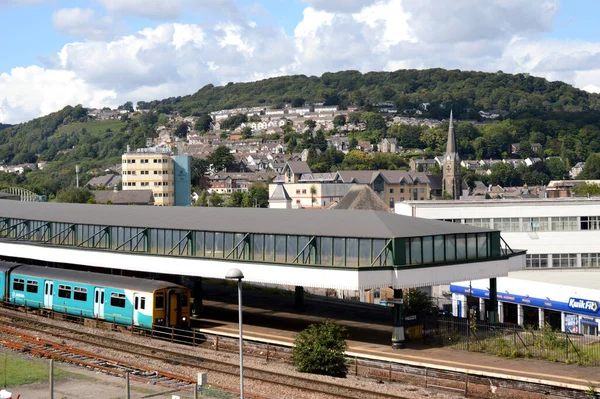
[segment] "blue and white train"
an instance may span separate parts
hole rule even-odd
[[[0,300],[29,308],[46,309],[71,315],[103,320],[119,324],[147,328],[154,326],[189,328],[191,310],[189,289],[169,282],[72,270],[27,265],[0,261]]]

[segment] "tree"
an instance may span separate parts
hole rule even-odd
[[[212,193],[208,198],[208,203],[209,203],[211,207],[219,207],[223,205],[224,199],[222,195],[217,193]]]
[[[425,292],[414,288],[409,288],[403,296],[404,302],[404,311],[406,315],[421,315],[428,314],[435,306],[435,304],[431,297]]]
[[[242,138],[247,139],[252,137],[252,130],[249,126],[245,126],[242,130],[242,132],[241,130]]]
[[[193,157],[191,158],[190,173],[191,185],[194,187],[199,187],[203,188],[206,184],[204,177],[211,163],[206,159]]]
[[[351,170],[368,170],[372,169],[372,159],[370,155],[366,153],[357,150],[353,150],[346,154],[343,161],[341,165],[342,169]]]
[[[319,324],[312,324],[306,329],[300,332],[295,340],[295,344],[292,354],[293,361],[298,371],[336,377],[346,377],[348,366],[345,357],[345,351],[347,347],[346,341],[348,334],[345,327],[337,325],[331,320],[327,320]]]
[[[248,193],[248,197],[247,206],[251,207],[255,207],[264,208],[268,207],[268,197],[269,195],[267,187],[258,185],[254,185],[249,188]]]
[[[305,99],[303,98],[297,97],[292,100],[291,105],[294,108],[302,107],[304,105],[305,101]]]
[[[584,184],[578,185],[573,188],[573,192],[577,195],[581,196],[600,195],[600,185],[593,183],[589,183],[585,182]]]
[[[317,193],[317,189],[315,185],[313,183],[310,188],[311,199],[311,203],[314,207],[314,205],[317,200],[315,197]]]
[[[243,193],[238,191],[233,191],[229,197],[228,207],[241,207],[244,198],[244,194]]]
[[[304,121],[304,125],[310,129],[311,131],[316,127],[316,123],[315,121],[311,119],[308,119]]]
[[[333,122],[334,126],[339,127],[344,126],[346,123],[346,117],[343,115],[336,115],[333,120]]]
[[[228,147],[224,146],[220,146],[212,152],[207,158],[208,162],[214,166],[218,170],[233,170],[236,162],[235,157],[231,153]]]
[[[600,179],[600,155],[593,153],[587,159],[584,167],[580,174],[576,177],[580,180],[591,180]]]
[[[187,134],[189,130],[189,125],[185,122],[180,122],[182,123],[178,124],[174,132],[175,135],[182,138],[187,136]]]
[[[118,110],[125,110],[129,112],[134,112],[134,110],[133,103],[130,101],[128,101],[122,105],[118,107]]]
[[[90,190],[84,187],[83,188],[69,187],[69,188],[62,190],[57,193],[56,200],[57,202],[66,203],[87,203],[93,196]]]
[[[248,120],[247,115],[245,114],[237,114],[232,116],[231,116],[226,119],[220,124],[222,130],[223,129],[231,130],[235,129],[243,123],[247,122]]]
[[[201,194],[199,196],[197,201],[193,203],[193,206],[204,207],[208,206],[208,199],[207,192],[206,190],[202,190]]]
[[[491,168],[490,183],[494,185],[500,185],[504,187],[508,187],[519,184],[521,179],[519,175],[513,166],[509,164],[500,162],[495,164]]]
[[[565,165],[560,158],[549,158],[545,163],[549,173],[551,180],[557,180],[568,179],[569,175],[568,171]]]
[[[207,132],[210,130],[212,122],[212,118],[207,114],[203,114],[199,116],[194,125],[194,129],[201,132]]]

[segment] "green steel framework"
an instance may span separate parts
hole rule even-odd
[[[499,258],[506,254],[501,246],[500,233],[496,231],[438,235],[420,237],[379,239],[369,238],[264,234],[245,232],[231,232],[169,229],[80,224],[9,218],[0,218],[0,238],[79,248],[92,248],[116,251],[162,255],[225,259],[286,264],[318,265],[333,267],[409,267],[415,265],[431,265]]]

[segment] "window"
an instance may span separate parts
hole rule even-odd
[[[13,290],[18,291],[24,291],[24,280],[15,278],[13,281]]]
[[[598,253],[583,253],[585,254],[581,254],[581,266],[584,267],[596,267],[600,266],[600,254]]]
[[[523,221],[523,227],[524,231],[548,231],[548,218],[542,218],[537,217],[533,218],[524,218]]]
[[[302,194],[306,194],[307,193],[306,189],[302,189]]]
[[[187,307],[188,305],[188,299],[187,295],[183,294],[182,296],[181,294],[181,307]]]
[[[552,267],[558,267],[562,268],[567,267],[576,267],[577,265],[577,255],[575,254],[552,254]]]
[[[425,192],[424,188],[420,188],[420,193],[424,193]]]
[[[400,193],[404,193],[404,188],[401,188],[400,191]]]
[[[552,231],[569,231],[578,230],[579,226],[577,219],[577,217],[552,217]]]
[[[74,287],[74,300],[81,301],[87,301],[87,292],[88,294],[87,288],[79,287]]]
[[[26,291],[29,293],[38,293],[38,282],[33,280],[27,280],[27,284]]]
[[[394,194],[394,188],[390,188],[389,191],[390,194]]]
[[[111,293],[110,304],[110,305],[114,307],[125,308],[126,298],[125,294],[117,293]]]
[[[140,309],[144,310],[145,308],[145,301],[146,303],[145,297],[141,297],[140,300]]]
[[[157,294],[155,298],[155,308],[158,309],[163,309],[164,307],[164,298],[163,294]]]
[[[395,204],[395,201],[393,197],[389,199],[389,204],[390,208],[394,208]]]
[[[59,285],[58,292],[58,297],[61,298],[70,299],[71,297],[71,290],[72,292],[71,286],[63,285]]]
[[[484,228],[490,228],[491,224],[491,220],[490,219],[478,218],[474,218],[472,219],[465,219],[465,224]]]
[[[526,268],[547,268],[548,266],[548,255],[546,254],[527,254],[526,257]]]
[[[298,188],[296,191],[296,194],[300,194],[301,192],[300,188],[299,190]]]
[[[520,231],[520,222],[518,218],[497,218],[499,219],[494,219],[494,228],[503,231],[514,231],[512,232]]]
[[[581,230],[600,230],[600,216],[583,216],[581,217],[580,226]]]

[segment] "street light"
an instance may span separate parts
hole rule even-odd
[[[228,271],[225,278],[229,280],[238,280],[238,292],[239,314],[239,346],[240,368],[240,398],[243,399],[244,397],[243,367],[243,345],[242,322],[242,280],[244,277],[243,273],[237,268],[233,268]]]

